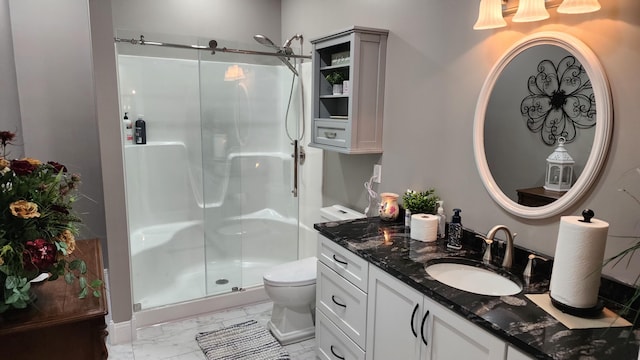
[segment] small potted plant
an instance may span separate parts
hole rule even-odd
[[[435,189],[431,188],[427,190],[419,192],[409,189],[403,194],[403,207],[407,210],[412,214],[417,214],[421,213],[426,214],[435,214],[437,207],[436,202],[440,200],[436,194]]]
[[[343,87],[344,75],[340,72],[335,71],[326,75],[325,79],[332,85],[333,95],[341,95],[343,92]]]

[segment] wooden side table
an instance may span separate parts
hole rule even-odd
[[[78,299],[79,287],[77,278],[72,285],[68,285],[62,277],[54,281],[45,281],[31,285],[38,298],[29,309],[0,315],[0,341],[2,358],[15,360],[54,359],[107,359],[108,355],[105,340],[107,335],[105,319],[107,312],[105,291],[99,299],[90,294],[84,299]],[[85,261],[88,269],[87,280],[102,279],[103,266],[100,241],[97,239],[76,241],[77,247],[71,256],[77,255]]]
[[[539,187],[530,188],[522,189],[517,189],[518,197],[518,204],[526,206],[537,207],[546,205],[558,199],[566,193],[564,192],[546,190],[543,186]]]

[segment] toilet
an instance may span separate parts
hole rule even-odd
[[[317,258],[314,256],[278,265],[270,269],[263,274],[263,280],[265,291],[273,302],[272,316],[267,326],[277,340],[283,345],[289,344],[313,338],[315,334],[315,314]],[[365,215],[339,205],[334,205],[320,209],[321,217],[321,222],[338,221],[365,217]]]

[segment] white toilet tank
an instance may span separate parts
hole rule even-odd
[[[324,207],[320,209],[321,219],[322,222],[347,220],[360,218],[364,218],[365,214],[356,211],[345,207],[340,205],[332,205],[334,206]]]

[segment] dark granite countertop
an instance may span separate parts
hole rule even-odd
[[[475,235],[465,229],[464,249],[457,251],[447,249],[445,240],[427,243],[410,239],[410,230],[400,223],[383,222],[377,217],[315,224],[315,228],[324,236],[382,269],[391,275],[534,358],[543,359],[594,359],[637,360],[640,341],[640,330],[634,330],[630,327],[619,327],[570,330],[527,298],[525,293],[542,293],[547,292],[551,270],[550,261],[540,261],[534,269],[534,276],[526,283],[521,275],[525,266],[527,253],[517,249],[512,273],[520,278],[525,286],[523,291],[516,295],[499,297],[474,294],[456,289],[434,280],[426,273],[424,266],[428,261],[446,257],[461,257],[480,260],[482,256],[482,240],[475,239]]]

